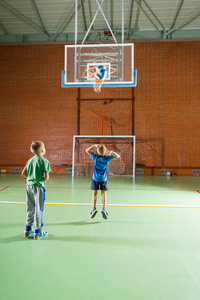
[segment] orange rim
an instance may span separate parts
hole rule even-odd
[[[95,75],[91,73],[91,71],[97,69],[95,68],[96,67],[92,68],[87,71],[89,75],[91,78],[95,78],[95,82],[100,84],[101,82],[102,84],[102,80],[98,79],[97,79]]]
[[[96,67],[92,68],[87,71],[90,77],[92,78],[96,78],[94,74],[90,73],[91,71],[97,69],[95,68]]]
[[[96,80],[95,78],[95,82],[100,84],[101,82],[102,84],[102,80],[96,78],[95,76]]]

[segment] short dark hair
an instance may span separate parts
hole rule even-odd
[[[102,145],[99,145],[98,149],[101,156],[104,152],[105,154],[106,148],[106,146],[104,144],[100,144]],[[98,152],[98,151],[97,150],[97,152]]]
[[[40,141],[32,141],[30,149],[32,153],[37,155],[41,153],[42,148],[44,147],[44,143]]]

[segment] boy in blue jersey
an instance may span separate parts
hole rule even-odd
[[[97,213],[96,205],[97,199],[97,194],[99,189],[101,190],[102,202],[103,207],[101,212],[104,219],[107,219],[108,215],[108,214],[105,209],[106,207],[106,191],[108,190],[107,179],[107,171],[109,162],[114,159],[120,158],[120,155],[112,151],[109,152],[106,148],[105,145],[101,144],[101,145],[96,144],[86,149],[87,155],[88,153],[94,162],[94,169],[92,179],[91,190],[93,190],[93,195],[92,199],[93,209],[90,215],[92,219],[93,218],[94,218]],[[97,153],[96,155],[93,151],[96,147]],[[109,155],[105,155],[107,151]]]

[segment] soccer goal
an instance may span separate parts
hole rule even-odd
[[[92,175],[93,171],[93,162],[90,157],[86,152],[87,148],[94,144],[104,144],[109,151],[113,151],[119,154],[121,158],[112,160],[109,164],[107,175],[127,175],[135,177],[135,136],[99,136],[73,135],[73,146],[72,169],[72,176],[77,175]]]

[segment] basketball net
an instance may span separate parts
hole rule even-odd
[[[94,76],[94,72],[96,68],[92,68],[87,71],[89,76],[90,76],[90,77],[95,79],[96,80],[91,83],[93,83],[94,91],[97,93],[101,92],[103,80],[97,79],[95,75]]]

